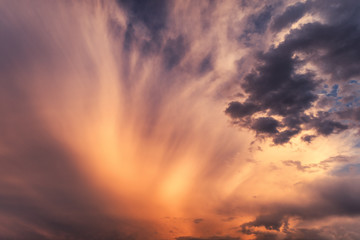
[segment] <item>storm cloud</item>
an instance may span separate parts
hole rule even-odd
[[[358,44],[360,35],[358,28],[358,11],[354,11],[359,4],[354,1],[346,1],[338,4],[330,3],[330,8],[325,7],[325,1],[308,1],[288,6],[280,15],[273,17],[271,28],[275,35],[279,31],[298,21],[306,14],[312,15],[317,14],[323,17],[324,22],[316,22],[306,23],[289,31],[281,42],[276,46],[272,45],[267,50],[259,52],[256,56],[257,62],[255,67],[241,80],[241,86],[247,96],[243,102],[239,101],[231,102],[225,112],[233,118],[242,122],[256,113],[266,114],[268,117],[279,116],[282,130],[272,132],[271,136],[275,144],[282,144],[290,141],[292,137],[301,133],[304,128],[312,128],[320,135],[327,135],[340,132],[348,128],[347,124],[337,118],[336,114],[330,113],[324,114],[320,112],[308,115],[307,111],[313,109],[315,102],[319,99],[322,82],[336,82],[340,84],[359,76],[359,60],[356,53],[360,48]],[[338,96],[328,93],[327,98]],[[310,65],[316,66],[316,70],[307,67]],[[293,119],[291,124],[287,119]],[[342,17],[333,17],[338,15]]]

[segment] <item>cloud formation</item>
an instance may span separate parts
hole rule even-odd
[[[0,115],[0,239],[81,239],[242,240],[359,239],[360,165],[358,157],[360,142],[358,138],[360,105],[359,62],[359,2],[354,0],[264,1],[122,1],[96,1],[60,2],[38,0],[19,3],[11,0],[0,2]]]
[[[328,135],[346,130],[348,127],[343,118],[339,120],[336,114],[316,110],[314,103],[321,97],[319,93],[324,82],[343,84],[355,77],[359,77],[358,54],[353,54],[359,49],[358,42],[359,34],[357,16],[358,12],[353,10],[359,4],[354,1],[347,1],[340,3],[321,1],[309,1],[296,3],[285,8],[283,12],[278,15],[272,16],[270,31],[275,37],[282,29],[290,27],[307,14],[321,17],[323,22],[317,21],[298,25],[299,27],[291,29],[277,46],[272,45],[266,50],[260,50],[256,57],[257,61],[256,66],[242,80],[241,85],[246,95],[245,100],[230,102],[225,112],[235,120],[240,121],[240,125],[254,129],[258,133],[262,132],[253,128],[251,122],[258,121],[252,116],[256,113],[260,113],[269,117],[277,116],[282,130],[267,132],[275,144],[283,144],[289,142],[291,138],[301,133],[303,129],[314,129],[318,135]],[[336,92],[327,94],[328,98],[337,97]],[[335,92],[340,85],[335,85]],[[309,142],[309,138],[304,137],[305,141]],[[253,32],[259,31],[254,27]],[[332,7],[325,7],[328,3]],[[316,69],[309,69],[310,65]]]

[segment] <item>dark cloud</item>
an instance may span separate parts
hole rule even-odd
[[[329,233],[321,229],[313,229],[299,228],[297,229],[292,229],[294,230],[283,232],[285,233],[283,236],[279,234],[275,233],[260,231],[254,231],[248,234],[252,234],[256,236],[254,240],[330,240],[334,239],[333,234],[329,234]],[[349,238],[349,240],[352,239],[353,238]]]
[[[234,101],[235,102],[230,102],[226,110],[225,111],[226,114],[230,115],[233,119],[240,118],[251,115],[256,112],[260,110],[260,106],[255,105],[257,104],[247,102],[243,103],[238,102]]]
[[[301,219],[303,221],[319,220],[334,217],[344,216],[349,217],[356,217],[360,216],[360,192],[358,187],[360,183],[358,174],[357,176],[330,177],[310,183],[306,188],[312,192],[311,200],[307,203],[292,204],[280,203],[267,205],[262,208],[263,213],[257,216],[255,220],[241,225],[241,233],[260,235],[265,232],[257,231],[255,227],[264,227],[268,230],[283,231],[288,237],[284,239],[327,239],[323,233],[315,229],[288,229],[288,222],[289,218]],[[288,164],[297,164],[301,169],[303,166],[294,162],[288,162]]]
[[[253,24],[253,31],[256,33],[264,33],[267,28],[267,26],[272,16],[273,8],[273,6],[269,5],[270,6],[266,6],[257,14],[251,15],[249,21],[249,23]]]
[[[135,39],[135,34],[133,25],[130,22],[127,26],[125,33],[124,42],[124,49],[130,51],[131,49],[132,43]]]
[[[313,101],[317,99],[317,97],[313,92],[317,85],[312,74],[294,74],[295,67],[297,60],[292,58],[290,54],[286,48],[279,47],[259,56],[259,60],[264,63],[257,67],[256,71],[246,76],[242,85],[243,88],[249,95],[248,101],[269,110],[271,114],[275,114],[285,116],[296,114],[302,112],[310,107]]]
[[[328,240],[333,239],[333,237],[328,235],[326,236],[322,230],[316,229],[308,229],[300,228],[296,230],[297,231],[287,233],[287,236],[283,239],[286,240],[301,240],[305,239]]]
[[[348,177],[344,176],[342,180],[335,180],[327,182],[320,182],[316,188],[319,192],[320,197],[324,202],[328,202],[330,206],[328,212],[324,212],[330,214],[335,214],[349,216],[356,216],[360,214],[360,192],[359,188],[360,180],[358,176],[354,177]]]
[[[127,30],[125,34],[125,39],[124,46],[126,50],[131,45],[130,43],[136,39],[133,35],[131,27],[134,25],[139,25],[145,26],[149,33],[150,39],[141,39],[142,53],[146,56],[154,53],[158,53],[161,48],[163,44],[162,34],[161,33],[167,29],[167,22],[169,13],[172,3],[171,1],[159,0],[150,1],[142,0],[129,1],[125,0],[117,0],[118,5],[126,10],[129,14],[128,25]]]
[[[358,12],[360,4],[358,1],[354,0],[345,0],[340,3],[338,1],[334,0],[315,0],[317,1],[312,1],[313,9],[313,11],[315,11],[322,15],[329,23],[334,24],[338,23],[343,24],[347,21],[352,20],[348,23],[360,22],[358,21],[360,20],[355,17],[358,16],[359,12]]]
[[[269,117],[262,117],[254,120],[251,127],[252,129],[259,133],[266,133],[273,134],[278,132],[277,127],[278,129],[279,123],[279,122],[273,118]]]
[[[204,219],[200,218],[196,218],[198,219],[194,219],[193,222],[197,224],[202,222]]]
[[[308,115],[304,114],[297,114],[293,115],[285,116],[282,121],[285,126],[287,126],[292,129],[298,129],[301,124],[305,123],[309,123],[311,119]]]
[[[199,66],[199,73],[203,74],[204,73],[211,71],[213,68],[213,58],[211,54],[208,54],[201,62]]]
[[[281,132],[275,136],[273,138],[273,142],[276,144],[283,144],[289,142],[292,137],[296,135],[300,132],[300,129],[295,129],[293,130],[286,130]]]
[[[314,121],[314,126],[316,130],[319,134],[327,136],[333,133],[338,133],[347,129],[349,127],[346,125],[342,124],[342,123],[330,120],[322,120],[316,119],[315,123]]]
[[[338,81],[346,80],[352,77],[359,76],[359,72],[358,68],[359,60],[358,53],[360,49],[359,39],[360,37],[360,32],[358,27],[360,14],[358,10],[360,4],[358,1],[348,0],[340,2],[332,0],[328,1],[319,0],[311,2],[308,12],[322,15],[325,19],[325,23],[316,22],[303,25],[301,28],[292,31],[286,38],[282,45],[287,45],[290,50],[302,51],[312,57],[312,62],[321,67],[321,69],[332,76],[333,80]]]
[[[304,137],[303,135],[301,139],[305,142],[310,143],[311,143],[314,138],[316,138],[316,136],[314,135],[304,135]]]
[[[249,95],[244,103],[236,102],[231,102],[225,111],[233,118],[251,117],[253,113],[261,111],[267,111],[271,115],[278,115],[283,117],[283,122],[276,124],[276,128],[281,125],[288,128],[277,135],[273,135],[279,131],[275,129],[266,132],[271,133],[275,144],[282,144],[287,142],[294,136],[300,132],[300,125],[308,120],[307,116],[303,114],[305,110],[309,109],[317,98],[315,91],[317,84],[314,80],[314,76],[310,73],[302,74],[297,74],[294,72],[298,61],[292,57],[286,48],[279,47],[279,48],[270,50],[268,53],[260,54],[258,58],[261,64],[253,72],[246,76],[242,85],[245,92]],[[253,126],[252,129],[257,130]]]
[[[224,237],[218,236],[215,236],[206,238],[188,237],[179,237],[175,239],[177,240],[240,240],[240,238],[229,237],[225,236]]]
[[[340,93],[345,94],[346,98],[354,100],[359,92],[345,93],[341,91],[342,83],[360,75],[360,32],[359,27],[360,11],[356,11],[360,6],[359,2],[350,0],[342,2],[318,0],[295,4],[287,7],[283,13],[275,17],[271,26],[274,31],[278,31],[297,21],[306,14],[320,14],[326,22],[315,22],[302,25],[297,29],[292,30],[278,46],[271,46],[267,51],[261,51],[256,57],[258,61],[250,73],[243,78],[241,86],[248,97],[242,102],[234,101],[230,103],[225,112],[242,126],[254,129],[252,125],[243,122],[253,122],[253,114],[259,112],[264,113],[269,117],[277,116],[278,126],[276,131],[268,132],[275,144],[283,144],[290,141],[292,137],[301,134],[303,128],[313,129],[320,135],[327,136],[335,133],[339,133],[349,128],[351,121],[357,121],[356,112],[343,107]],[[333,110],[326,114],[318,112],[311,116],[305,112],[312,107],[319,97],[320,82],[329,81],[334,83],[330,92],[326,93],[321,99],[321,103],[340,105],[342,110],[338,113]],[[263,12],[250,18],[253,22],[255,31],[261,31],[267,23],[269,18],[267,14],[271,8],[266,8]],[[317,66],[317,70],[306,70],[306,64],[311,64]],[[313,137],[302,137],[305,141],[310,142]],[[324,79],[324,74],[330,78]]]
[[[279,215],[273,214],[269,214],[271,215],[261,215],[257,217],[256,218],[255,220],[242,225],[242,230],[244,233],[248,232],[245,228],[250,226],[253,227],[258,227],[262,226],[269,230],[275,230],[279,231],[284,222],[284,215],[283,217],[280,213]]]
[[[240,42],[244,42],[246,46],[250,46],[254,45],[254,41],[253,43],[252,40],[253,35],[257,35],[265,33],[268,27],[270,21],[272,17],[272,14],[276,6],[274,5],[266,5],[259,11],[247,17],[246,22],[246,27],[243,31],[243,32],[239,37]],[[243,6],[243,7],[247,5],[248,4],[244,5]]]
[[[360,107],[355,107],[349,108],[349,107],[345,109],[336,113],[339,117],[341,119],[351,119],[355,121],[360,121]]]
[[[182,35],[181,35],[174,39],[168,39],[165,45],[163,52],[163,58],[165,67],[169,70],[170,70],[180,63],[180,62],[186,54],[186,53],[188,49],[188,45],[184,36]]]
[[[332,226],[327,228],[326,227],[318,228],[298,228],[287,231],[282,234],[270,232],[260,231],[255,231],[248,233],[255,236],[254,240],[331,240],[335,239],[354,240],[358,239],[359,234],[352,232],[351,234],[343,232],[348,230],[344,230],[344,226]]]
[[[352,22],[349,18],[348,22],[341,24],[331,25],[319,23],[318,22],[306,24],[301,28],[292,31],[282,45],[288,47],[290,51],[300,51],[307,54],[307,59],[320,67],[321,71],[327,74],[330,74],[333,81],[341,81],[348,80],[353,77],[358,77],[360,73],[358,66],[359,59],[358,54],[360,50],[360,46],[359,42],[360,38],[360,31],[358,28],[358,23]]]
[[[131,1],[123,0],[117,0],[117,1],[121,7],[124,7],[130,11],[131,21],[138,22],[138,21],[145,25],[151,32],[153,35],[157,35],[162,30],[166,27],[168,14],[168,8],[170,4],[170,1],[162,0],[154,0],[150,1],[142,0],[135,0]]]
[[[278,235],[273,233],[261,232],[257,232],[255,233],[256,237],[254,240],[278,240]]]
[[[271,29],[274,31],[279,31],[286,27],[288,27],[293,23],[297,21],[302,17],[303,17],[307,10],[309,3],[310,2],[301,3],[303,2],[299,2],[295,4],[286,8],[285,12],[278,16],[274,19],[271,25]]]

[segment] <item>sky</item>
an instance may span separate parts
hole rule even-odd
[[[11,240],[252,240],[360,240],[360,2],[356,0],[217,0],[131,0],[89,0],[67,1],[29,0],[1,0],[0,8],[0,239]]]

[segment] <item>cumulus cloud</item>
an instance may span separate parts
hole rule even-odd
[[[288,223],[289,219],[302,219],[302,221],[308,221],[321,220],[333,217],[358,217],[360,213],[360,207],[358,203],[360,196],[359,190],[357,190],[359,181],[358,176],[354,177],[331,177],[314,181],[304,188],[311,191],[311,200],[306,203],[290,204],[285,202],[267,205],[262,207],[263,213],[257,216],[255,220],[241,225],[240,231],[246,234],[253,234],[261,238],[265,234],[271,234],[273,239],[297,239],[306,238],[323,239],[332,239],[333,233],[329,233],[328,230],[323,230],[308,228],[305,229],[299,228],[288,229]],[[299,170],[304,171],[307,167],[301,166],[298,162],[288,161],[284,164],[296,164]],[[279,233],[272,233],[255,229],[261,226],[268,230],[274,230]],[[280,231],[286,235],[286,238],[281,237]],[[351,237],[345,239],[356,239]]]
[[[346,1],[338,4],[332,3],[330,8],[325,8],[325,1],[308,1],[289,6],[280,15],[273,17],[271,28],[275,33],[295,22],[299,21],[305,14],[317,14],[323,17],[324,22],[314,22],[303,24],[289,32],[278,46],[271,45],[267,50],[261,50],[256,57],[258,62],[248,75],[243,78],[241,85],[247,96],[243,102],[239,101],[230,102],[225,112],[230,115],[233,119],[240,120],[248,118],[257,113],[265,114],[269,117],[278,116],[282,119],[280,125],[283,130],[273,131],[271,135],[275,144],[282,144],[290,141],[292,137],[301,133],[304,128],[312,128],[320,135],[329,135],[333,133],[338,133],[349,128],[343,120],[337,120],[337,114],[318,112],[313,115],[306,112],[315,108],[314,104],[319,98],[319,90],[323,81],[343,83],[359,76],[358,55],[353,53],[359,48],[358,39],[360,35],[357,29],[358,21],[356,17],[358,13],[353,10],[358,3],[351,1]],[[337,91],[340,85],[333,85],[337,88],[325,96],[327,98],[338,97]],[[310,64],[316,66],[316,70],[311,70],[306,67]],[[310,142],[310,138],[304,138],[306,142]],[[334,18],[337,13],[342,17]]]

